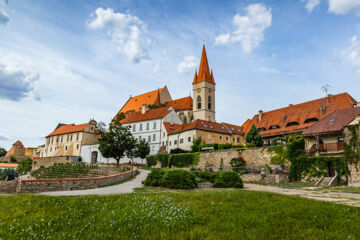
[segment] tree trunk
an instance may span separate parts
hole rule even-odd
[[[116,159],[117,163],[117,168],[119,168],[119,163],[120,159]]]

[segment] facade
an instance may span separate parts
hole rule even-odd
[[[343,156],[344,150],[344,142],[346,139],[350,139],[350,134],[346,128],[347,126],[352,125],[358,124],[360,121],[360,107],[355,107],[342,110],[338,110],[330,114],[315,124],[303,131],[305,142],[305,150],[311,155],[317,154],[321,155],[334,156]]]
[[[259,130],[263,138],[266,145],[270,145],[273,138],[283,136],[287,134],[297,133],[301,133],[308,128],[335,111],[354,107],[358,102],[347,93],[343,93],[335,95],[330,95],[326,97],[294,105],[291,104],[287,107],[265,112],[261,110],[252,119],[248,119],[242,126],[246,135],[254,124]]]
[[[98,143],[99,133],[97,126],[97,122],[94,120],[90,120],[89,123],[79,124],[80,125],[70,124],[58,124],[58,125],[53,132],[46,136],[46,142],[42,152],[40,153],[42,157],[69,156],[81,156],[81,146],[84,145],[94,144]]]
[[[14,156],[15,157],[17,156],[32,157],[34,152],[35,148],[28,147],[24,147],[24,146],[21,141],[18,140],[13,144],[11,149],[7,152],[5,156],[8,157]]]
[[[178,148],[185,150],[190,150],[191,148],[193,139],[201,137],[204,142],[208,144],[214,143],[223,144],[227,144],[238,145],[242,144],[243,140],[242,128],[240,126],[232,125],[225,123],[217,123],[209,121],[200,120],[196,120],[189,124],[178,124],[164,123],[168,134],[168,140],[167,151]]]

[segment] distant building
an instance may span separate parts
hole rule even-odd
[[[97,122],[95,120],[91,120],[87,123],[77,125],[73,124],[58,124],[58,125],[53,132],[46,136],[46,141],[45,146],[41,155],[43,157],[66,156],[81,156],[81,146],[84,145],[94,144],[98,143],[99,133],[97,126]]]
[[[12,156],[17,157],[15,156],[32,157],[34,152],[35,148],[29,147],[24,147],[24,146],[21,141],[18,140],[12,145],[11,149],[7,152],[5,156],[9,157]]]
[[[347,93],[342,93],[335,95],[330,95],[326,97],[294,105],[291,104],[287,107],[265,112],[261,110],[250,120],[249,118],[242,126],[246,135],[254,124],[259,130],[264,140],[265,145],[270,145],[272,141],[275,137],[281,137],[288,134],[298,133],[302,133],[303,131],[335,111],[354,107],[358,102]]]

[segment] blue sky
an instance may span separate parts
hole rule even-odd
[[[328,83],[331,87],[330,93],[348,92],[356,99],[360,99],[360,0],[328,0],[256,1],[252,0],[234,1],[138,1],[134,0],[118,1],[96,1],[0,0],[0,113],[0,146],[8,149],[18,138],[27,146],[36,146],[44,143],[44,137],[54,129],[58,122],[67,123],[84,123],[91,118],[108,123],[129,97],[167,85],[173,98],[189,96],[194,72],[199,63],[203,39],[206,46],[210,66],[213,70],[216,83],[216,120],[240,125],[260,109],[265,111],[325,96],[320,87]]]

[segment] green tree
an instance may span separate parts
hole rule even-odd
[[[0,147],[0,157],[5,156],[7,152],[5,149]]]
[[[263,139],[258,129],[257,129],[254,124],[246,136],[246,142],[250,144],[254,144],[256,147],[260,147],[264,145]]]
[[[199,152],[200,150],[200,146],[202,143],[202,138],[200,137],[196,138],[193,138],[193,142],[192,140],[193,145],[191,147],[191,151],[194,152]]]
[[[110,125],[108,132],[102,131],[100,132],[101,136],[99,140],[99,149],[102,155],[106,158],[114,158],[117,163],[117,167],[119,167],[119,163],[120,159],[124,157],[126,152],[134,148],[134,139],[136,143],[136,141],[130,131],[129,127],[125,127],[118,121],[114,120]]]
[[[136,152],[136,157],[138,157],[142,159],[146,158],[147,154],[148,156],[150,152],[150,147],[148,143],[145,139],[143,139],[139,141],[137,145]]]
[[[32,167],[32,162],[33,162],[31,158],[27,158],[23,160],[22,160],[19,164],[16,170],[17,171],[19,175],[24,175],[28,172],[31,171]]]

